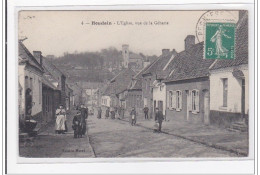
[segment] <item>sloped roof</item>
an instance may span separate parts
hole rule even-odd
[[[195,78],[204,77],[208,76],[209,72],[209,68],[214,61],[215,60],[209,59],[203,59],[203,42],[191,46],[189,49],[183,51],[176,55],[172,62],[168,65],[168,69],[171,73],[174,69],[174,73],[170,74],[169,75],[164,82],[174,81],[191,79]]]
[[[235,43],[236,43],[235,48],[235,59],[231,60],[217,60],[211,68],[210,70],[218,69],[227,67],[236,66],[244,64],[248,64],[248,15],[246,12],[243,17],[238,21],[237,25]]]
[[[132,79],[135,74],[136,74],[132,69],[128,68],[129,69],[125,69],[122,71],[111,80],[104,92],[103,95],[110,95],[114,94],[114,95],[122,92],[128,88],[128,85],[129,83]]]
[[[142,76],[143,72],[144,72],[151,67],[156,60],[153,61],[153,62],[145,67],[135,75],[129,84],[128,87],[129,90],[141,90],[142,88]]]
[[[168,54],[159,56],[158,59],[153,62],[149,68],[142,73],[142,75],[149,74],[160,74],[160,73],[168,62],[172,56],[173,54],[173,52],[169,52]]]
[[[31,65],[38,69],[39,71],[43,71],[43,67],[40,64],[25,46],[22,42],[23,41],[19,41],[18,43],[19,59],[19,63],[26,61],[27,62]]]
[[[45,76],[43,76],[42,79],[42,83],[47,86],[55,90],[58,90],[58,88],[54,86],[50,80]]]

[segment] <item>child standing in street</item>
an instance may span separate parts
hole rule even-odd
[[[136,112],[134,107],[133,106],[131,113],[130,111],[131,120],[132,118],[131,123],[132,126],[136,124]]]

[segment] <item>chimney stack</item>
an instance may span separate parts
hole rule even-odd
[[[185,40],[185,50],[189,49],[191,46],[195,44],[195,36],[193,35],[189,35],[185,38],[184,42]]]
[[[40,51],[33,51],[33,55],[39,64],[42,65],[42,52]]]
[[[172,53],[175,57],[177,55],[177,51],[174,49],[173,48]]]
[[[162,49],[162,55],[164,56],[170,53],[170,49]]]

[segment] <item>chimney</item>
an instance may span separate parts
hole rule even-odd
[[[39,64],[42,65],[42,52],[40,51],[33,51],[33,55]]]
[[[168,54],[169,54],[170,50],[171,49],[162,49],[162,55],[164,56]]]
[[[174,49],[173,48],[172,53],[175,57],[177,55],[177,51]]]
[[[189,35],[185,38],[184,42],[185,40],[185,50],[189,49],[191,46],[195,44],[195,36],[193,35]]]

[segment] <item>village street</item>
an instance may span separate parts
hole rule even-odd
[[[167,157],[175,158],[186,157],[234,157],[236,155],[229,152],[220,150],[173,136],[162,133],[153,133],[153,131],[139,126],[131,126],[127,120],[127,116],[124,120],[114,119],[116,120],[108,119],[97,119],[96,109],[94,115],[89,116],[87,121],[88,127],[88,136],[78,139],[73,139],[73,131],[71,128],[72,117],[76,111],[72,111],[70,115],[68,115],[68,133],[61,135],[54,134],[54,124],[50,125],[35,138],[32,145],[25,146],[20,143],[20,155],[27,157],[98,157],[102,158],[123,157]],[[149,120],[145,122],[153,122],[153,120]]]

